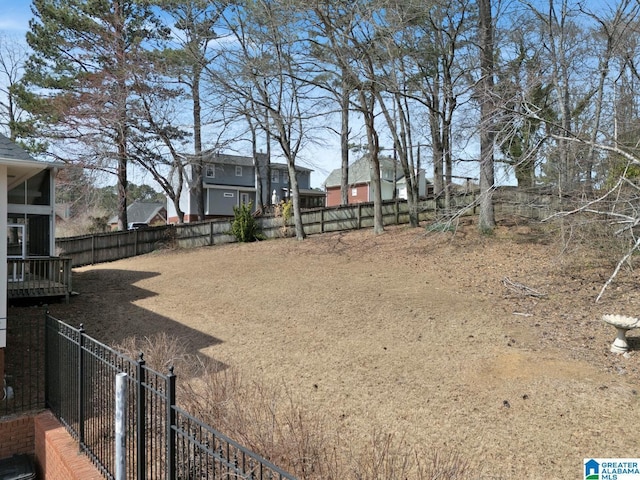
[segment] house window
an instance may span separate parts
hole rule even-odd
[[[215,178],[215,167],[212,165],[207,165],[206,168],[205,176],[209,178]]]
[[[352,197],[356,197],[358,194],[358,192],[357,188],[352,188],[351,193]]]
[[[242,176],[242,166],[236,166],[235,169],[235,176]]]
[[[287,183],[289,180],[288,172],[282,172],[282,177],[283,183]]]
[[[271,173],[271,181],[274,183],[279,183],[279,173],[281,173],[277,170],[272,170]]]

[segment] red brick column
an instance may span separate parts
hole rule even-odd
[[[38,473],[38,478],[49,480],[103,480],[104,478],[85,454],[80,453],[78,445],[50,411],[46,411],[35,417],[35,451]]]
[[[4,421],[0,423],[0,459],[11,457],[12,455],[23,454],[34,455],[34,416],[22,416]]]

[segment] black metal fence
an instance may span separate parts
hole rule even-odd
[[[126,372],[128,381],[126,456],[126,479],[158,479],[177,480],[198,479],[295,480],[295,478],[187,413],[176,406],[176,377],[171,370],[165,376],[146,366],[143,357],[134,360],[89,337],[82,328],[75,329],[46,313],[46,404],[79,444],[82,449],[106,478],[114,478],[116,465],[114,428],[115,422],[115,381],[117,373]]]
[[[44,368],[45,362],[45,335],[44,321],[41,313],[34,316],[26,315],[20,318],[10,317],[7,321],[7,345],[5,349],[5,378],[0,391],[0,417],[42,410],[45,406],[44,382],[45,374]]]

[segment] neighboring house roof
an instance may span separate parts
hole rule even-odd
[[[146,202],[136,201],[127,207],[127,218],[130,223],[150,223],[154,218],[157,215],[165,208],[165,204],[158,202]],[[118,220],[117,216],[113,216],[109,221],[109,224],[115,224]],[[166,214],[161,215],[166,217]]]
[[[22,160],[26,161],[37,162],[26,151],[16,143],[4,135],[0,134],[0,158],[8,160]]]
[[[254,167],[254,161],[252,157],[221,153],[213,151],[206,151],[208,152],[203,152],[202,157],[203,162],[209,164],[243,166]],[[271,162],[269,167],[279,170],[286,170],[288,167],[286,163]],[[314,170],[303,167],[296,166],[297,171],[312,171]],[[263,157],[263,160],[266,160],[266,154],[262,153],[258,153],[257,155]],[[187,158],[194,158],[194,155],[186,155]]]
[[[270,168],[280,170],[285,170],[289,169],[287,164],[279,163],[270,163]],[[302,172],[306,171],[311,172],[314,171],[311,169],[295,165],[295,169],[298,171]]]
[[[218,164],[240,166],[253,166],[254,162],[252,157],[222,153],[212,150],[202,152],[202,162],[208,164]],[[196,156],[192,154],[186,154],[186,158],[195,160]],[[262,156],[266,158],[266,154],[262,153],[258,153],[257,156]]]
[[[253,158],[244,156],[228,154],[221,153],[213,151],[202,152],[202,158],[203,162],[207,163],[224,164],[228,165],[247,166],[253,166]],[[193,155],[189,155],[189,157],[194,157]]]
[[[406,182],[406,178],[407,177],[403,176],[401,178],[396,181],[397,185],[400,186],[404,185],[408,182]],[[425,176],[425,183],[429,185],[433,184],[432,183],[430,179],[427,179]],[[420,174],[424,174],[424,170],[419,170]]]
[[[348,185],[367,184],[371,182],[371,176],[370,159],[369,155],[365,155],[351,164],[349,167],[348,178]],[[380,156],[379,159],[381,169],[394,169],[394,161],[396,164],[397,178],[402,178],[402,169],[399,163],[392,158]],[[341,186],[341,167],[332,171],[324,182],[326,188]]]

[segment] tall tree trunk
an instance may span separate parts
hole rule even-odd
[[[264,175],[265,166],[260,158],[259,158],[257,146],[257,137],[256,128],[251,120],[251,118],[247,117],[247,123],[248,123],[251,136],[252,154],[253,163],[255,175],[255,186],[256,190],[255,194],[256,198],[255,206],[264,212],[265,202],[263,189],[264,179],[263,175]]]
[[[384,232],[384,227],[382,207],[382,199],[379,156],[379,140],[374,121],[375,117],[374,106],[375,108],[375,95],[371,92],[371,105],[368,104],[366,93],[360,89],[359,94],[360,104],[364,120],[367,137],[370,160],[370,187],[373,194],[374,210],[374,225],[373,229],[375,234],[380,234]]]
[[[124,11],[123,6],[120,2],[116,1],[113,6],[114,15],[115,45],[116,66],[115,71],[117,86],[117,100],[116,120],[117,165],[118,217],[118,229],[124,232],[128,227],[127,200],[128,180],[127,176],[128,162],[127,130],[128,126],[128,99],[129,94],[127,82],[127,49],[125,39]]]
[[[495,227],[495,222],[493,200],[493,190],[495,181],[494,162],[494,120],[495,110],[493,98],[494,82],[494,65],[493,61],[494,51],[493,22],[491,7],[491,0],[478,0],[479,11],[481,78],[479,85],[480,91],[478,96],[481,108],[480,115],[480,197],[479,228],[481,232],[486,233],[492,232]]]
[[[127,202],[127,190],[128,186],[127,169],[128,159],[126,141],[125,124],[123,123],[118,127],[117,138],[117,181],[118,203],[118,230],[125,231],[128,227]],[[120,120],[124,122],[123,117],[126,119],[126,109],[123,110]]]
[[[205,220],[205,207],[204,190],[203,186],[204,180],[203,175],[204,169],[202,152],[201,119],[200,84],[200,79],[202,71],[202,67],[197,65],[192,69],[193,81],[192,87],[193,109],[193,121],[195,164],[193,169],[194,175],[194,195],[196,199],[196,207],[198,220]]]
[[[453,164],[452,158],[451,137],[451,124],[443,120],[442,129],[442,142],[444,162],[445,171],[444,173],[445,183],[444,187],[445,199],[445,208],[449,209],[451,206],[452,182],[453,178],[452,164]]]
[[[438,106],[439,100],[434,92],[430,103],[429,114],[429,124],[431,133],[432,141],[433,171],[433,178],[434,194],[436,198],[440,197],[444,191],[444,153],[443,148],[440,115]]]
[[[304,229],[304,225],[302,221],[301,214],[299,190],[298,185],[297,174],[294,163],[289,160],[287,163],[289,175],[289,192],[292,202],[294,214],[294,222],[297,240],[304,240],[306,236]]]
[[[341,112],[341,131],[340,135],[341,151],[341,205],[348,205],[349,182],[348,180],[349,166],[349,107],[350,91],[346,77],[345,68],[342,71],[342,89],[340,102]]]
[[[394,184],[394,200],[396,196],[397,189],[395,180],[397,176],[396,172],[397,164],[396,160],[399,160],[402,168],[406,186],[407,202],[409,210],[409,222],[411,227],[418,227],[417,202],[418,198],[415,171],[413,163],[409,161],[410,147],[411,143],[410,138],[410,128],[406,128],[409,122],[408,111],[402,106],[401,97],[399,94],[394,95],[394,105],[398,114],[398,118],[393,118],[387,106],[381,93],[376,91],[375,95],[377,99],[393,140],[394,150]]]
[[[267,200],[269,204],[271,204],[272,192],[271,163],[270,165],[271,153],[271,134],[268,128],[265,132],[266,156],[266,172],[267,180],[266,178],[267,192]],[[267,125],[269,120],[268,109],[265,113],[265,117],[264,124]]]

